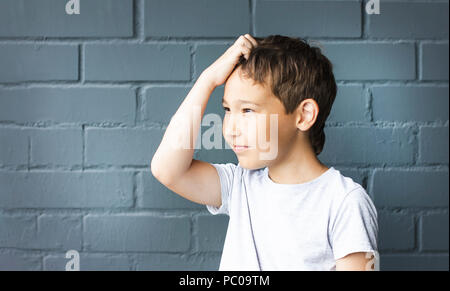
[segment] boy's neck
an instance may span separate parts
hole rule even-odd
[[[268,170],[269,177],[273,182],[281,184],[300,184],[309,182],[320,176],[329,169],[326,165],[322,164],[315,154],[312,147],[307,144],[302,146],[297,144],[291,147],[284,155],[280,155],[278,159],[268,166]]]

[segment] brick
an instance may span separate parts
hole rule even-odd
[[[0,253],[0,271],[38,271],[42,270],[42,260],[41,256],[36,255],[32,255],[25,252],[19,252],[15,251],[11,253]]]
[[[449,127],[433,127],[425,126],[420,128],[419,137],[419,152],[418,163],[434,163],[449,164]]]
[[[141,165],[150,166],[152,158],[163,137],[163,132],[158,129],[126,129],[88,128],[86,131],[85,149],[86,153],[85,157],[86,161],[86,165],[96,165],[100,164],[115,165]]]
[[[29,249],[60,249],[64,250],[81,248],[81,219],[73,216],[55,215],[43,215],[38,217],[37,222],[35,216],[21,215],[20,217],[4,216],[0,216],[0,247],[22,248]]]
[[[190,80],[190,57],[189,46],[182,44],[121,44],[88,44],[85,48],[85,76],[86,80],[102,81],[183,81]]]
[[[30,130],[31,142],[31,147],[30,164],[33,165],[54,164],[58,165],[71,164],[82,165],[82,147],[83,149],[82,133],[81,129],[71,129],[65,128],[63,129],[42,129]]]
[[[196,80],[200,76],[203,71],[216,61],[219,57],[225,53],[225,52],[234,42],[224,44],[199,44],[198,43],[194,60],[195,74],[194,76]]]
[[[146,121],[163,123],[168,124],[175,113],[191,89],[191,87],[153,87],[146,90],[145,95],[145,107],[146,117],[145,119]]]
[[[82,222],[80,216],[66,215],[56,215],[44,214],[37,217],[38,229],[36,244],[36,248],[44,249],[77,250],[81,250],[82,240],[81,226]]]
[[[206,106],[203,118],[204,117],[209,114],[215,114],[219,115],[223,122],[223,119],[225,112],[222,105],[222,98],[224,95],[224,85],[219,86],[215,88],[215,89],[210,96],[210,97]]]
[[[154,122],[166,124],[169,124],[172,118],[181,104],[187,96],[192,88],[191,86],[189,87],[153,87],[146,90],[144,103],[145,113],[145,121],[150,122]],[[213,114],[217,115],[218,119],[223,120],[224,112],[222,105],[223,87],[222,85],[214,90],[210,96],[203,115],[203,120],[207,114]],[[204,125],[203,127],[204,131],[213,125]]]
[[[28,162],[28,135],[26,131],[22,129],[2,128],[0,130],[0,165],[26,165]]]
[[[213,271],[218,271],[221,257],[220,253],[215,254],[195,254],[191,255],[181,254],[183,255],[175,254],[142,254],[136,255],[137,269],[139,271]]]
[[[36,230],[37,226],[35,217],[23,215],[19,217],[15,217],[0,215],[0,247],[11,247],[20,248],[27,247],[27,243],[33,240],[36,234]],[[1,259],[0,262],[1,265]]]
[[[383,271],[440,271],[449,270],[449,258],[448,254],[432,254],[428,255],[416,254],[389,254],[383,255],[383,253],[380,257],[380,270]]]
[[[449,213],[443,213],[441,214],[431,214],[422,216],[421,224],[422,222],[421,230],[422,228],[421,239],[422,244],[421,246],[421,250],[428,251],[449,251]]]
[[[132,173],[108,172],[99,173],[95,172],[68,172],[40,171],[38,172],[0,172],[0,185],[3,185],[0,191],[0,208],[74,208],[97,207],[128,207],[132,205],[132,194],[133,188]]]
[[[379,251],[392,250],[412,250],[415,246],[415,229],[414,218],[411,214],[392,213],[380,212],[379,219]]]
[[[366,117],[366,97],[364,93],[361,85],[346,85],[338,87],[337,95],[333,104],[330,114],[327,119],[327,122],[338,122],[361,121],[369,121],[368,117]],[[349,105],[351,106],[351,110],[349,110]]]
[[[340,43],[332,44],[328,43],[323,45],[324,49],[322,51],[330,60],[334,67],[335,80],[414,80],[416,75],[415,62],[415,49],[413,44],[407,43],[390,44],[386,43]]]
[[[378,207],[418,207],[422,208],[431,207],[448,207],[449,199],[448,171],[416,171],[394,170],[389,171],[375,170],[373,180],[373,191],[375,199],[374,203]]]
[[[221,215],[216,216],[206,215],[200,215],[195,218],[195,222],[197,225],[198,232],[196,238],[198,241],[198,245],[199,251],[215,251],[220,252],[223,250],[229,219],[228,217]]]
[[[225,163],[230,162],[235,164],[239,163],[236,155],[232,150],[228,149],[213,149],[215,148],[207,150],[208,149],[201,149],[197,150],[194,154],[194,158],[197,159],[207,162],[212,163]],[[225,143],[226,142],[222,142],[222,148]]]
[[[78,80],[78,45],[72,45],[38,44],[0,44],[0,67],[3,68],[0,72],[0,83],[28,81],[48,81],[71,80]]]
[[[382,128],[360,127],[329,127],[325,126],[325,132],[326,138],[324,148],[322,152],[319,156],[320,160],[333,165],[338,164],[372,165],[381,164],[399,165],[412,163],[414,156],[414,146],[412,138],[412,130],[409,128]]]
[[[397,3],[382,3],[380,6],[380,14],[376,14],[368,15],[369,19],[369,36],[382,38],[386,37],[391,38],[449,38],[449,8],[448,3],[413,3],[409,2]]]
[[[138,206],[144,208],[167,209],[202,209],[205,207],[203,205],[191,201],[183,197],[172,191],[162,184],[157,180],[155,178],[151,172],[147,171],[142,172],[142,193],[139,193]]]
[[[184,37],[188,36],[197,37],[232,37],[249,32],[250,23],[249,16],[249,4],[247,0],[230,0],[226,1],[214,0],[186,0],[182,1],[170,0],[145,0],[145,36],[169,36]]]
[[[427,43],[422,45],[421,55],[422,65],[421,80],[449,80],[449,44],[441,44]]]
[[[373,116],[374,120],[403,121],[427,121],[448,120],[449,112],[449,91],[448,86],[444,87],[418,86],[377,86],[372,88],[373,100]]]
[[[132,263],[130,259],[127,255],[119,254],[90,254],[80,253],[79,261],[80,265],[80,271],[128,271],[132,270]],[[66,258],[65,253],[58,255],[51,255],[44,257],[44,271],[65,271],[67,262],[71,259]]]
[[[68,15],[65,9],[67,1],[51,0],[28,1],[24,0],[4,0],[0,2],[0,37],[108,37],[133,36],[133,0],[98,0],[80,1],[80,14]]]
[[[361,37],[361,3],[354,1],[337,2],[331,1],[256,1],[255,24],[255,33],[257,36],[262,35],[279,34],[293,36],[330,37]]]
[[[134,214],[121,214],[119,215],[89,215],[84,218],[84,242],[87,250],[103,251],[142,252],[158,251],[177,252],[186,251],[190,245],[190,231],[191,225],[189,217],[158,217],[146,215]]]
[[[6,121],[25,122],[36,122],[43,121],[76,123],[80,124],[87,123],[118,122],[130,125],[135,123],[136,96],[133,90],[126,88],[91,88],[87,87],[79,88],[72,88],[31,88],[4,90],[0,88],[0,120]]]

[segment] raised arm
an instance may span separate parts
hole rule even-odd
[[[242,55],[247,58],[252,48],[258,43],[248,34],[238,38],[233,45],[228,48],[214,63],[204,70],[172,118],[165,132],[162,140],[151,162],[151,170],[156,179],[176,193],[194,202],[217,206],[221,204],[220,180],[216,170],[211,164],[193,159],[194,147],[200,128],[201,121],[209,98],[214,89],[224,83],[232,72]]]

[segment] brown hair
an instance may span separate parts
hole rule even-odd
[[[235,69],[240,66],[241,72],[245,73],[245,78],[252,78],[255,82],[263,85],[268,84],[273,94],[281,101],[284,106],[286,114],[292,114],[303,100],[310,98],[314,99],[319,107],[319,113],[315,122],[309,131],[309,138],[316,155],[320,154],[325,144],[325,135],[324,130],[325,122],[330,112],[337,93],[337,88],[330,61],[321,52],[320,48],[310,46],[303,38],[295,38],[278,35],[271,35],[264,38],[256,38],[258,45],[252,49],[247,60],[242,55]]]

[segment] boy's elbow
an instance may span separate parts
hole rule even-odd
[[[164,185],[167,185],[171,183],[170,179],[169,179],[170,177],[162,171],[160,166],[156,165],[152,159],[151,166],[151,172],[154,177],[161,183]]]
[[[160,170],[156,164],[155,159],[152,159],[150,167],[151,172],[155,178],[158,178],[160,175]]]
[[[155,167],[153,163],[153,159],[150,165],[150,170],[152,174],[152,175],[156,177],[156,171]]]
[[[158,178],[160,175],[160,169],[159,171],[157,164],[156,166],[155,158],[153,158],[151,162],[150,169],[153,176],[159,180]]]
[[[155,179],[157,180],[164,185],[166,184],[166,182],[164,178],[163,180],[163,176],[159,170],[155,168],[155,165],[154,167],[152,163],[151,168],[151,172]]]

